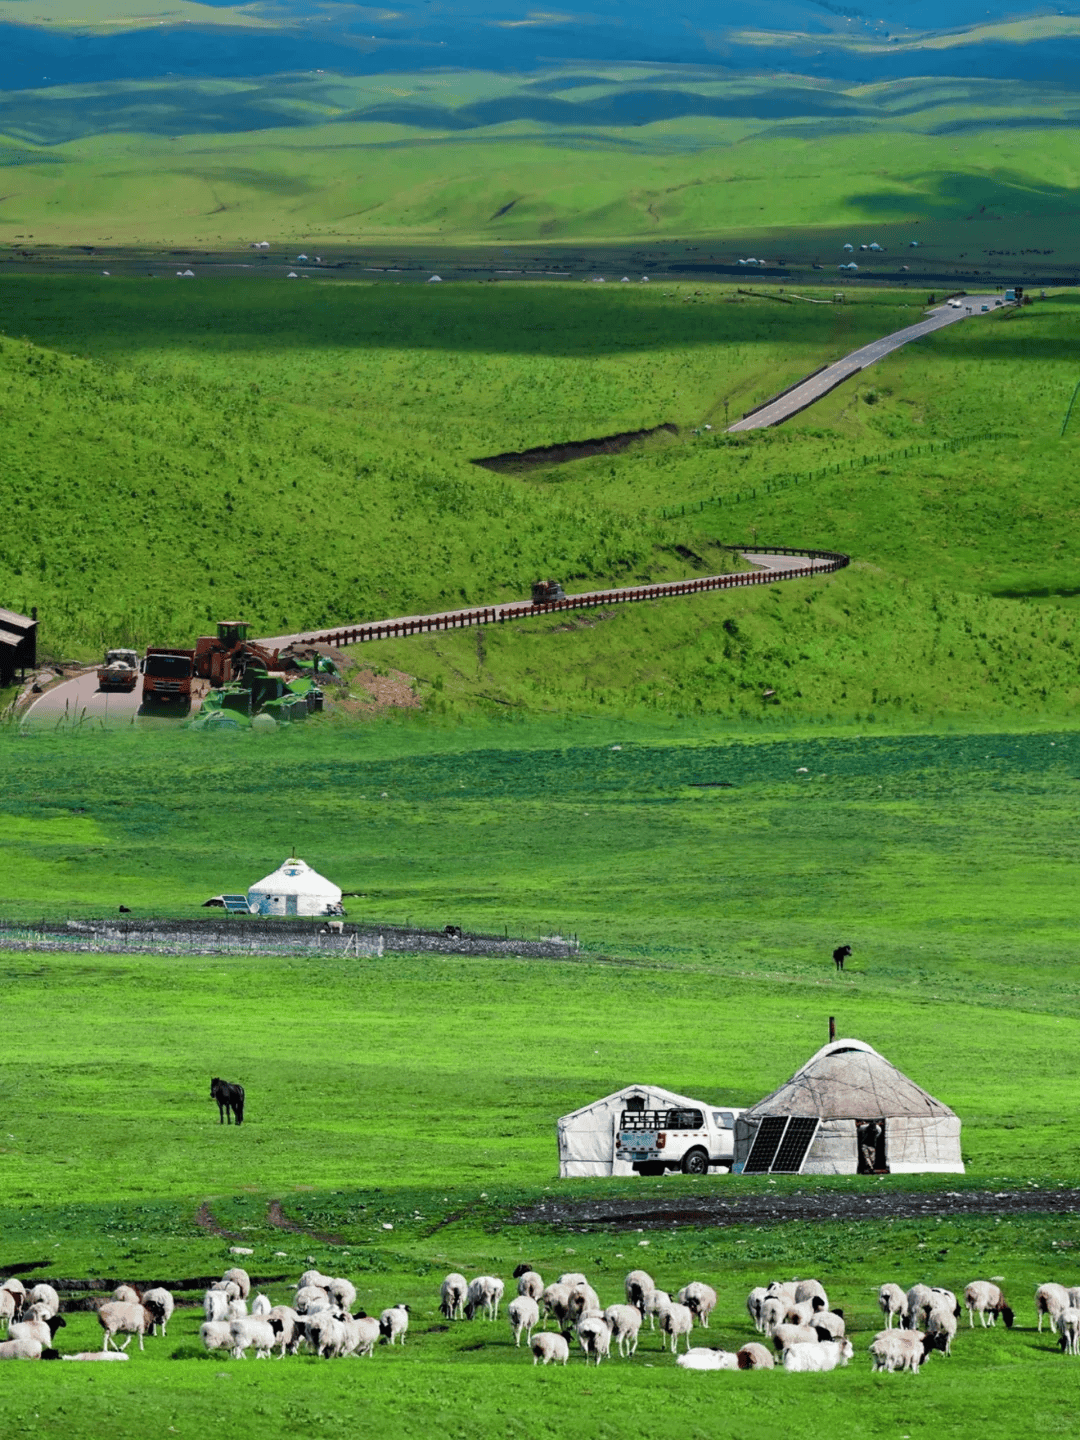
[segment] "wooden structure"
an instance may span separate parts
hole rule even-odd
[[[25,677],[26,671],[35,669],[37,664],[36,648],[37,622],[36,607],[29,618],[0,607],[0,687],[13,684],[17,670]]]

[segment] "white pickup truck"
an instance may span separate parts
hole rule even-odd
[[[720,1167],[730,1170],[734,1156],[734,1127],[736,1118],[742,1113],[742,1108],[702,1106],[683,1106],[657,1110],[625,1110],[621,1117],[616,1144],[616,1158],[630,1163],[635,1171],[643,1175],[660,1175],[669,1170],[678,1170],[687,1174],[706,1174],[711,1167]]]

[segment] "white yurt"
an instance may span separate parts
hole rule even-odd
[[[622,1175],[635,1175],[631,1163],[615,1159],[616,1138],[622,1114],[626,1110],[646,1110],[676,1108],[706,1108],[701,1101],[678,1095],[662,1087],[647,1085],[631,1085],[590,1103],[560,1118],[557,1122],[560,1178]]]
[[[960,1144],[961,1122],[954,1112],[911,1080],[868,1044],[853,1038],[830,1042],[810,1058],[785,1084],[736,1118],[734,1174],[964,1173]]]
[[[270,916],[278,915],[319,916],[338,913],[342,897],[341,889],[315,871],[302,859],[290,857],[285,859],[280,868],[248,889],[248,900],[250,912]]]

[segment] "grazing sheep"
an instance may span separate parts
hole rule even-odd
[[[932,1303],[932,1293],[930,1287],[918,1282],[908,1290],[906,1303],[905,1320],[906,1328],[911,1329],[917,1328],[923,1311]]]
[[[490,1321],[497,1320],[499,1304],[504,1294],[504,1283],[500,1278],[489,1276],[481,1276],[473,1279],[469,1285],[466,1306],[466,1318],[472,1320],[478,1309],[483,1309],[486,1318]]]
[[[738,1365],[740,1369],[767,1369],[774,1368],[775,1364],[774,1357],[765,1346],[757,1342],[747,1342],[737,1353]]]
[[[66,1327],[66,1322],[62,1315],[56,1314],[44,1319],[38,1319],[13,1322],[9,1325],[9,1339],[13,1341],[18,1340],[36,1341],[43,1349],[51,1348],[57,1329]]]
[[[1001,1315],[1007,1328],[1012,1328],[1014,1321],[1014,1312],[1005,1302],[1003,1292],[996,1284],[986,1281],[971,1282],[965,1289],[964,1297],[968,1312],[970,1328],[974,1323],[974,1313],[980,1313],[981,1325],[986,1328],[988,1322],[991,1327],[996,1325],[997,1316]]]
[[[357,1299],[357,1292],[355,1287],[347,1278],[333,1278],[325,1288],[333,1305],[343,1311],[350,1312]]]
[[[40,1359],[44,1348],[38,1340],[30,1338],[18,1338],[0,1342],[0,1360],[29,1360]]]
[[[568,1310],[571,1288],[564,1285],[554,1283],[547,1286],[542,1293],[541,1302],[545,1319],[549,1316],[553,1316],[561,1329],[566,1328],[568,1323]]]
[[[590,1354],[594,1356],[596,1365],[606,1356],[610,1356],[611,1330],[602,1316],[590,1315],[581,1319],[576,1328],[577,1337],[585,1354],[587,1364]]]
[[[776,1327],[785,1323],[785,1318],[790,1301],[775,1295],[766,1295],[765,1299],[761,1302],[759,1310],[761,1323],[761,1332],[770,1337]]]
[[[932,1335],[940,1335],[944,1337],[944,1353],[951,1356],[951,1342],[957,1333],[958,1323],[955,1313],[946,1306],[932,1306],[927,1313],[926,1322],[926,1332]]]
[[[151,1313],[154,1317],[154,1324],[151,1329],[152,1336],[159,1326],[162,1337],[167,1334],[167,1324],[172,1315],[175,1308],[175,1301],[171,1292],[164,1287],[159,1286],[147,1290],[142,1297],[142,1303]]]
[[[636,1352],[643,1317],[640,1310],[633,1304],[617,1304],[608,1307],[604,1313],[604,1318],[611,1330],[612,1338],[616,1341],[620,1355],[624,1358],[628,1358]]]
[[[240,1287],[233,1281],[226,1281],[222,1280],[213,1283],[209,1288],[224,1293],[227,1299],[233,1299],[240,1298]]]
[[[767,1295],[765,1287],[754,1287],[747,1297],[746,1306],[748,1313],[758,1333],[762,1333],[763,1329],[761,1318],[761,1306]]]
[[[241,1319],[246,1317],[247,1313],[246,1301],[239,1297],[227,1300],[226,1313],[226,1319],[230,1321]]]
[[[853,1346],[848,1339],[799,1344],[784,1350],[782,1357],[783,1368],[789,1372],[826,1372],[847,1365],[854,1354]]]
[[[539,1332],[534,1335],[530,1344],[534,1365],[541,1363],[546,1366],[550,1363],[567,1365],[569,1354],[569,1344],[563,1335],[549,1332]]]
[[[280,1345],[280,1358],[284,1358],[285,1354],[294,1354],[303,1336],[299,1314],[290,1306],[274,1306],[265,1318],[268,1322],[278,1321],[281,1327],[277,1334]]]
[[[580,1283],[572,1288],[567,1303],[567,1313],[570,1323],[575,1325],[586,1315],[602,1315],[602,1308],[598,1297],[595,1291],[588,1283]]]
[[[60,1312],[60,1301],[58,1293],[54,1287],[46,1283],[38,1283],[28,1292],[23,1305],[29,1305],[42,1303],[50,1306],[50,1314],[56,1314]]]
[[[232,1282],[238,1286],[240,1295],[245,1301],[249,1297],[251,1289],[251,1282],[247,1271],[239,1267],[233,1267],[225,1271],[221,1279],[226,1283]]]
[[[384,1309],[379,1318],[380,1332],[390,1345],[394,1345],[400,1336],[401,1345],[404,1345],[410,1317],[410,1307],[406,1304],[400,1304]]]
[[[1059,1345],[1065,1355],[1080,1355],[1080,1309],[1070,1306],[1059,1313],[1054,1320],[1054,1327],[1059,1336]]]
[[[266,1318],[270,1313],[273,1307],[269,1297],[264,1294],[260,1293],[252,1300],[249,1313],[255,1317]]]
[[[317,1270],[313,1269],[304,1272],[299,1279],[296,1286],[297,1291],[312,1286],[326,1290],[332,1283],[332,1277],[325,1276]]]
[[[925,1333],[919,1331],[886,1329],[877,1333],[869,1348],[875,1371],[886,1371],[909,1370],[913,1373],[918,1373],[920,1366],[929,1356],[932,1350],[944,1348],[944,1336]]]
[[[846,1319],[840,1311],[816,1311],[811,1325],[822,1339],[826,1333],[830,1339],[840,1339],[846,1336]]]
[[[544,1283],[540,1274],[533,1270],[525,1270],[517,1277],[517,1295],[531,1298],[539,1302],[544,1292]]]
[[[362,1314],[358,1316],[349,1316],[345,1321],[346,1347],[342,1353],[359,1357],[373,1358],[375,1347],[382,1335],[380,1321]]]
[[[209,1289],[204,1294],[203,1305],[204,1315],[207,1321],[217,1322],[225,1320],[228,1303],[228,1299],[222,1290]]]
[[[258,1359],[269,1359],[272,1351],[277,1343],[282,1327],[281,1323],[251,1315],[230,1322],[231,1350],[233,1358],[239,1360],[245,1358],[246,1349],[254,1348]]]
[[[636,1307],[644,1317],[648,1307],[648,1298],[657,1289],[652,1277],[643,1270],[633,1270],[626,1275],[624,1284],[627,1303]]]
[[[813,1299],[789,1304],[785,1315],[784,1324],[811,1325],[815,1322],[814,1317],[826,1309],[824,1301],[816,1295]]]
[[[775,1297],[786,1303],[795,1303],[799,1281],[779,1282],[773,1281],[767,1288],[767,1295]]]
[[[819,1281],[812,1279],[797,1282],[794,1299],[795,1303],[799,1304],[819,1298],[823,1302],[820,1308],[829,1309],[827,1293]]]
[[[24,1296],[26,1292],[26,1288],[22,1281],[16,1277],[10,1277],[0,1282],[0,1287],[7,1290],[14,1295],[19,1296]]]
[[[21,1323],[37,1320],[47,1320],[56,1312],[47,1302],[40,1301],[24,1307],[20,1319]]]
[[[232,1346],[230,1323],[224,1320],[206,1320],[200,1326],[199,1333],[201,1342],[206,1350],[210,1351],[222,1349],[230,1350]]]
[[[330,1310],[324,1310],[307,1317],[305,1323],[306,1336],[309,1344],[316,1355],[327,1359],[339,1356],[343,1353],[347,1338],[344,1319]]]
[[[329,1292],[325,1288],[312,1285],[298,1287],[292,1307],[301,1315],[309,1313],[314,1313],[316,1308],[330,1308],[330,1302]]]
[[[0,1321],[6,1331],[8,1325],[16,1316],[21,1314],[22,1296],[14,1294],[6,1289],[0,1289]]]
[[[140,1352],[144,1349],[144,1335],[154,1329],[155,1315],[143,1305],[125,1302],[107,1301],[98,1307],[98,1318],[104,1332],[103,1351],[111,1347],[117,1350],[126,1350],[133,1334],[138,1335]],[[123,1346],[117,1345],[115,1339],[116,1333],[127,1333],[128,1337]]]
[[[646,1305],[646,1314],[649,1318],[650,1330],[654,1330],[656,1321],[662,1325],[663,1315],[673,1302],[668,1292],[655,1288],[648,1297]]]
[[[1080,1308],[1080,1287],[1068,1287],[1069,1303],[1071,1308]]]
[[[680,1368],[697,1371],[716,1370],[735,1370],[739,1368],[738,1356],[732,1352],[700,1347],[690,1349],[676,1357],[676,1365]]]
[[[584,1285],[588,1284],[587,1277],[583,1274],[579,1272],[568,1272],[559,1276],[557,1283],[569,1286],[573,1288],[579,1285]]]
[[[460,1319],[464,1317],[464,1308],[468,1292],[468,1282],[464,1276],[456,1272],[451,1272],[443,1281],[440,1290],[440,1311],[447,1320]]]
[[[799,1344],[810,1343],[818,1343],[822,1338],[813,1326],[804,1326],[781,1324],[773,1329],[771,1336],[776,1352],[780,1354],[783,1350]]]
[[[531,1342],[532,1332],[540,1322],[539,1305],[533,1297],[519,1294],[508,1306],[508,1316],[514,1337],[516,1347],[520,1346],[521,1333],[525,1332],[527,1345]]]
[[[137,1304],[142,1303],[142,1297],[136,1288],[127,1284],[121,1284],[113,1289],[111,1299],[118,1302]]]
[[[907,1296],[901,1287],[895,1283],[889,1282],[881,1286],[878,1293],[878,1303],[886,1322],[887,1328],[892,1329],[894,1317],[899,1317],[902,1326],[907,1312]]]
[[[690,1348],[689,1337],[693,1327],[693,1313],[688,1307],[673,1301],[665,1308],[660,1316],[661,1331],[671,1337],[671,1352],[676,1353],[680,1337],[686,1336],[686,1350]]]
[[[1064,1287],[1055,1283],[1046,1283],[1038,1287],[1035,1294],[1035,1302],[1038,1319],[1038,1329],[1041,1334],[1044,1315],[1050,1319],[1052,1330],[1058,1314],[1070,1307],[1069,1291]]]
[[[535,1273],[535,1266],[530,1262],[520,1262],[514,1269],[512,1273],[512,1278],[516,1280],[528,1273]]]
[[[676,1297],[677,1302],[686,1305],[697,1318],[702,1327],[708,1328],[710,1317],[717,1305],[717,1293],[712,1287],[702,1282],[692,1282],[680,1290]]]

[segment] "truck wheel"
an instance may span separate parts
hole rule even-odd
[[[684,1156],[681,1169],[684,1174],[702,1175],[707,1173],[709,1164],[708,1156],[705,1150],[698,1148],[691,1150]]]

